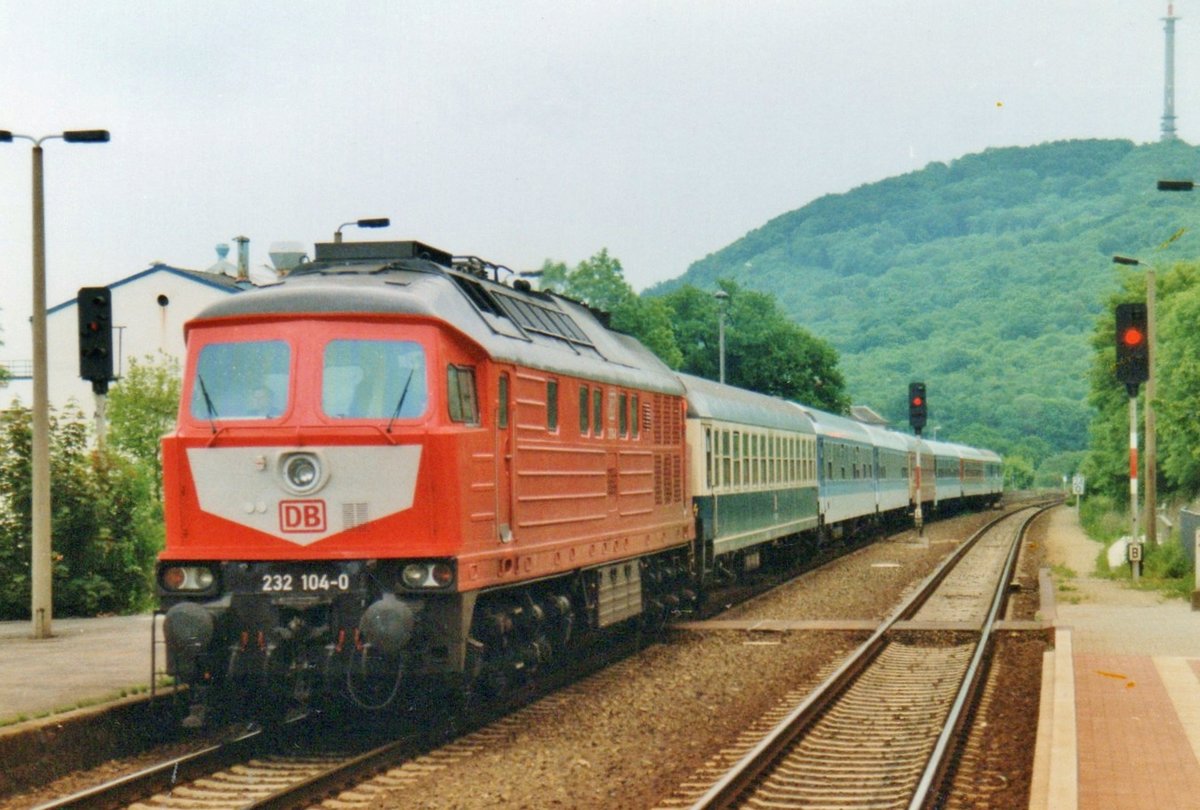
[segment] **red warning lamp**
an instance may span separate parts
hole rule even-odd
[[[1117,305],[1115,313],[1116,327],[1116,375],[1118,380],[1126,384],[1135,393],[1138,385],[1149,380],[1149,356],[1147,318],[1147,306],[1143,303],[1124,303]]]
[[[1145,339],[1145,335],[1137,326],[1131,326],[1125,330],[1122,335],[1122,339],[1125,345],[1131,347],[1135,347],[1142,343]]]
[[[924,382],[912,382],[909,386],[909,422],[915,433],[919,435],[927,420],[927,409],[926,388]]]

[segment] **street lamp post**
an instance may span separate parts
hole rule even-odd
[[[724,384],[726,380],[725,351],[725,333],[726,311],[729,295],[725,290],[721,289],[714,293],[714,297],[717,301],[718,315],[719,383]]]
[[[16,134],[0,129],[0,142],[11,142],[15,139],[32,141],[33,308],[32,317],[33,357],[33,401],[32,405],[31,488],[32,527],[31,548],[31,614],[33,639],[49,638],[52,634],[52,552],[48,401],[46,319],[45,225],[42,142],[49,140],[60,139],[68,143],[100,143],[110,141],[108,130],[75,130],[39,137]]]
[[[1147,289],[1147,363],[1148,371],[1145,389],[1145,511],[1145,532],[1147,545],[1157,545],[1156,492],[1156,418],[1154,404],[1156,389],[1155,357],[1156,353],[1156,326],[1155,313],[1156,291],[1156,273],[1154,267],[1135,258],[1115,255],[1112,262],[1123,265],[1144,267]],[[1132,542],[1138,542],[1136,535]]]

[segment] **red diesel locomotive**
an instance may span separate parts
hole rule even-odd
[[[384,708],[411,682],[426,678],[499,687],[559,655],[575,638],[638,615],[658,619],[689,598],[693,513],[688,499],[684,389],[678,378],[638,342],[608,330],[595,313],[569,299],[495,281],[502,268],[412,242],[318,244],[313,259],[276,284],[241,293],[208,308],[187,325],[187,363],[177,429],[163,440],[167,540],[156,570],[170,673],[191,686],[190,725],[202,723],[209,698],[237,693],[268,710],[316,696],[341,696],[368,708]]]

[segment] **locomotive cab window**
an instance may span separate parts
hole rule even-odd
[[[281,416],[287,404],[290,385],[290,348],[285,341],[250,341],[233,343],[215,343],[204,346],[199,355],[192,384],[190,415],[197,419],[209,421],[232,419],[272,419]]]
[[[474,367],[463,367],[450,365],[447,370],[448,407],[451,421],[475,425],[479,424],[478,402],[476,392]]]
[[[427,406],[426,362],[424,348],[418,343],[410,341],[370,340],[332,340],[325,348],[323,364],[322,391],[322,408],[325,414],[334,418],[379,419],[409,419],[423,415]]]

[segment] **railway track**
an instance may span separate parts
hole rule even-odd
[[[919,808],[932,805],[955,752],[955,742],[983,677],[996,621],[1001,617],[1022,537],[1028,524],[1047,506],[1028,506],[1007,513],[978,531],[938,568],[904,604],[897,608],[849,658],[764,733],[721,754],[661,806],[697,810],[732,807],[828,807]]]
[[[632,632],[597,647],[570,666],[550,671],[542,678],[493,702],[483,702],[459,714],[444,705],[417,714],[417,723],[384,723],[364,729],[342,721],[336,725],[305,715],[273,728],[255,727],[231,739],[34,807],[34,810],[62,810],[66,808],[133,808],[137,810],[194,810],[302,808],[333,799],[340,808],[367,807],[383,792],[399,789],[467,757],[489,749],[496,739],[516,734],[580,696],[570,690],[580,679],[636,652],[643,640]]]

